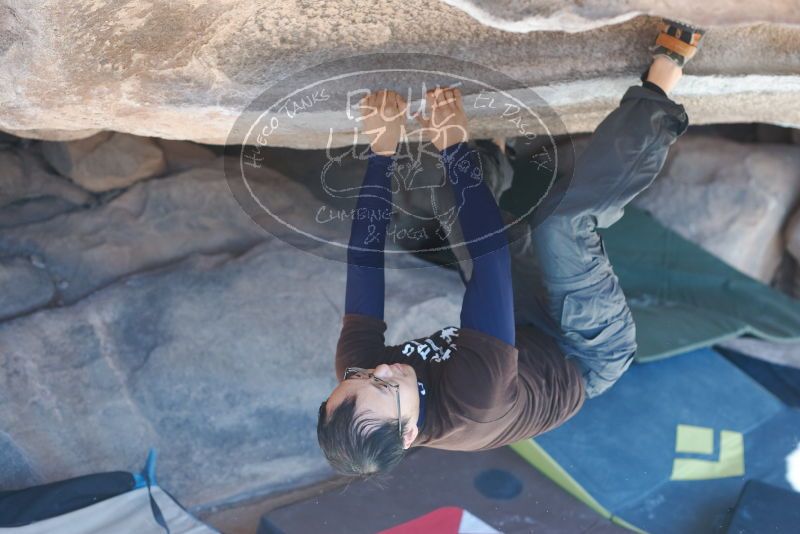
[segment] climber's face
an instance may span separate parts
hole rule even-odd
[[[356,399],[356,416],[396,421],[398,417],[398,394],[399,396],[399,414],[404,419],[411,419],[410,426],[415,426],[419,410],[419,393],[416,372],[409,364],[381,364],[374,368],[352,373],[335,388],[327,400],[327,416],[348,396],[354,395]]]

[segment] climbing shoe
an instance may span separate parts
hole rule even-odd
[[[654,45],[650,49],[655,57],[661,55],[665,56],[682,67],[695,55],[706,30],[694,27],[687,24],[663,18],[658,25],[659,32]],[[641,74],[641,80],[646,81],[649,68]]]
[[[694,56],[706,31],[683,23],[666,19],[662,19],[658,26],[659,32],[653,49],[653,56],[664,55],[668,57],[681,67]]]

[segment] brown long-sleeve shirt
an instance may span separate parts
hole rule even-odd
[[[386,347],[384,336],[387,326],[384,321],[365,315],[345,314],[336,353],[336,374],[341,378],[346,367],[373,368],[382,363],[406,363],[414,368],[426,391],[426,413],[423,427],[412,445],[466,451],[491,449],[537,435],[556,427],[578,412],[584,401],[584,389],[578,368],[565,358],[553,340],[533,326],[516,325],[516,347],[481,332],[466,328],[446,327],[429,336]]]

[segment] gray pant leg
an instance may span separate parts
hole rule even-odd
[[[588,397],[594,397],[612,386],[631,364],[636,350],[635,326],[623,293],[606,254],[597,228],[609,227],[622,216],[624,206],[653,181],[663,165],[669,147],[688,127],[688,120],[683,107],[657,93],[635,85],[627,90],[619,106],[597,128],[588,146],[576,162],[572,180],[559,182],[537,209],[550,215],[530,229],[518,224],[508,229],[517,324],[533,324],[556,339],[567,357],[575,362],[581,370]],[[509,187],[512,171],[499,149],[486,145],[479,151],[486,181],[496,198]],[[456,250],[463,276],[469,279],[470,261]],[[455,224],[451,240],[461,242],[460,228]],[[514,218],[504,213],[507,222]]]
[[[577,158],[572,179],[560,202],[550,215],[533,228],[529,250],[514,260],[513,268],[520,281],[515,287],[528,299],[523,306],[524,319],[554,336],[568,357],[581,368],[588,398],[598,395],[613,385],[631,364],[636,350],[634,322],[597,230],[614,223],[622,216],[624,206],[653,181],[663,165],[670,145],[686,130],[688,120],[683,107],[657,93],[635,85],[627,90],[619,106],[597,128],[584,152]]]
[[[622,217],[624,206],[649,185],[663,166],[669,147],[688,127],[688,119],[684,108],[663,95],[640,86],[633,86],[626,91],[618,107],[609,114],[597,127],[588,145],[580,156],[576,158],[572,180],[562,180],[554,189],[566,189],[560,196],[556,190],[542,203],[542,208],[549,208],[548,201],[559,204],[554,210],[543,209],[544,213],[565,216],[591,215],[597,218],[597,226],[605,229]]]

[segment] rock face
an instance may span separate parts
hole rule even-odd
[[[15,257],[16,258],[0,259],[0,320],[4,320],[14,316],[28,312],[47,305],[53,298],[56,290],[55,285],[44,270],[25,258]]]
[[[332,473],[315,442],[315,415],[319,404],[335,385],[333,354],[342,314],[346,265],[309,254],[263,232],[249,219],[233,198],[222,174],[222,159],[208,165],[132,185],[121,194],[36,223],[5,229],[0,235],[0,320],[0,394],[0,490],[108,469],[137,469],[149,446],[161,449],[161,481],[195,510],[328,478]],[[405,256],[388,272],[386,316],[392,327],[386,339],[391,343],[425,335],[444,324],[457,324],[462,284],[457,274]],[[315,202],[303,185],[272,172],[261,185],[268,189],[275,206],[300,213]],[[189,152],[208,155],[202,147],[172,147],[172,155]]]
[[[303,251],[263,231],[240,209],[223,176],[224,158],[215,158],[205,165],[135,183],[121,192],[92,196],[65,179],[50,188],[53,194],[92,199],[85,206],[0,230],[0,436],[0,491],[105,470],[138,469],[149,446],[161,450],[160,481],[195,511],[310,483],[333,475],[316,443],[315,429],[318,406],[336,384],[333,356],[341,322],[345,283],[345,264]],[[387,275],[387,343],[423,336],[444,325],[458,323],[463,286],[457,274],[406,255],[392,259]],[[271,170],[254,187],[266,190],[276,211],[291,223],[313,211],[318,202],[301,183]],[[214,155],[207,148],[166,143],[170,167],[181,168],[194,154],[200,162]],[[5,201],[12,203],[35,200],[25,187],[7,187]],[[25,168],[15,173],[0,173],[0,180],[24,185]],[[9,151],[19,163],[18,148]],[[42,163],[33,153],[29,161]]]
[[[78,206],[92,202],[92,197],[87,191],[48,169],[45,163],[34,151],[19,146],[0,151],[0,169],[2,169],[2,188],[0,188],[0,207],[4,210],[17,208],[27,201],[42,199],[58,200],[66,204]],[[13,222],[19,224],[30,222],[31,218],[14,218],[8,217],[8,226]]]
[[[218,165],[188,171],[158,180],[152,180],[137,184],[112,200],[93,209],[67,213],[42,222],[13,228],[0,234],[0,254],[8,256],[34,257],[38,260],[58,288],[58,299],[65,303],[70,303],[126,275],[168,264],[195,252],[244,251],[266,235],[243,212],[231,195]]]
[[[796,261],[800,262],[800,209],[798,209],[793,216],[787,225],[786,233],[787,239],[787,249]]]
[[[160,139],[156,139],[155,141],[161,149],[164,155],[167,168],[170,173],[182,171],[202,165],[207,164],[216,159],[217,155],[211,150],[205,146],[189,142]]]
[[[168,269],[129,278],[125,282],[99,291],[70,307],[42,311],[0,324],[0,458],[0,490],[103,470],[139,469],[148,447],[157,446],[161,451],[159,478],[163,485],[194,510],[309,483],[333,475],[315,441],[316,411],[336,383],[333,356],[341,322],[345,276],[344,264],[328,261],[298,250],[272,237],[237,259],[229,255],[195,256]],[[387,280],[386,321],[393,326],[388,342],[426,335],[445,324],[457,324],[462,284],[456,273],[439,268],[393,270]],[[422,261],[410,258],[408,267],[423,267]]]
[[[114,132],[103,132],[81,140],[65,142],[47,142],[42,144],[42,152],[46,160],[62,176],[68,177],[88,191],[97,192],[126,187],[142,179],[152,177],[162,173],[167,168],[163,152],[155,140]]]
[[[648,0],[621,3],[562,1],[555,4],[503,2],[493,9],[487,1],[468,4],[508,15],[508,20],[523,20],[533,11],[546,32],[514,33],[488,27],[461,10],[444,3],[416,0],[370,3],[359,0],[308,4],[256,1],[200,3],[183,0],[164,5],[150,0],[120,7],[116,1],[100,0],[89,4],[75,0],[26,0],[0,3],[0,128],[24,136],[48,139],[74,139],[105,130],[165,138],[225,143],[238,114],[270,84],[312,65],[360,54],[386,54],[363,68],[392,68],[396,51],[437,54],[489,66],[514,78],[518,83],[498,90],[532,87],[551,104],[571,132],[591,131],[646,67],[655,31],[655,17],[634,15],[691,15],[698,22],[713,24],[700,53],[686,68],[687,75],[673,96],[686,105],[693,123],[755,122],[800,126],[800,26],[800,16],[793,1],[746,3],[717,0],[701,8],[685,0],[667,6]],[[293,129],[271,137],[271,145],[304,148],[325,147],[332,129],[334,146],[351,142],[350,124],[339,105],[320,105],[299,115]],[[473,120],[474,135],[487,138],[515,133],[499,111]],[[373,80],[374,84],[402,90],[403,83],[388,73]],[[342,81],[332,92],[342,94],[353,87]]]
[[[674,144],[659,178],[635,200],[634,204],[653,213],[660,222],[747,274],[768,283],[773,277],[780,262],[785,246],[782,230],[800,194],[800,147],[792,145],[740,143],[716,138],[685,135]]]
[[[738,3],[734,6],[727,0],[709,0],[703,3],[702,8],[693,0],[674,0],[666,7],[650,0],[629,0],[625,2],[611,2],[607,0],[572,1],[556,1],[535,0],[522,2],[516,0],[442,0],[448,4],[463,10],[485,25],[512,32],[549,31],[558,30],[574,32],[588,30],[625,21],[642,14],[667,16],[673,19],[687,22],[703,27],[725,24],[739,24],[760,21],[777,23],[800,22],[796,4],[790,0],[781,0],[769,2]]]
[[[792,367],[800,369],[800,344],[796,343],[776,343],[760,339],[744,337],[723,342],[721,346],[752,357],[780,365]]]

